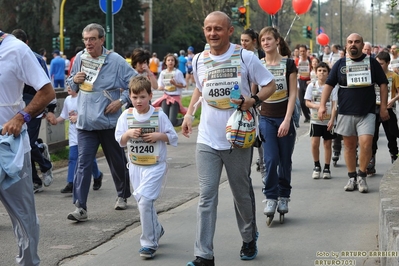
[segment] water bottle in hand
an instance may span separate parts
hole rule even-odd
[[[241,92],[239,87],[236,83],[232,89],[231,88],[230,94],[230,98],[233,99],[239,99],[241,95]],[[230,101],[230,106],[231,106],[236,109],[238,108],[238,105],[231,102]]]

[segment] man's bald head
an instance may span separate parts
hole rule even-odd
[[[355,58],[359,58],[362,54],[363,47],[364,45],[363,38],[360,34],[356,33],[352,33],[347,37],[346,46],[346,50],[350,58],[354,59]]]
[[[229,16],[225,13],[221,11],[214,11],[207,15],[207,16],[204,21],[204,25],[205,23],[205,21],[209,18],[214,16],[218,17],[223,20],[225,20],[226,24],[227,27],[231,27],[232,26],[232,22]]]

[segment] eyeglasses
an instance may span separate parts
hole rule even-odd
[[[82,41],[83,43],[87,43],[90,42],[90,43],[94,42],[98,39],[100,38],[94,37],[90,37],[88,38],[83,38]]]

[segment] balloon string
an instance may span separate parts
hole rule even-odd
[[[300,18],[297,13],[295,17],[294,17],[292,22],[290,26],[284,39],[285,40],[286,40],[290,32],[295,21],[300,19]]]
[[[275,28],[275,15],[271,15],[271,17],[272,27]]]

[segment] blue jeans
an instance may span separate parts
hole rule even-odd
[[[96,130],[89,131],[78,129],[78,158],[73,187],[73,204],[77,199],[83,209],[87,209],[86,205],[91,181],[92,167],[99,145],[101,145],[112,175],[118,197],[124,198],[128,198],[131,196],[129,179],[128,169],[126,168],[127,160],[124,149],[119,146],[115,139],[115,128],[110,129]]]
[[[35,164],[36,163],[38,164],[42,173],[46,172],[52,168],[52,164],[48,159],[44,158],[39,148],[36,144],[36,142],[39,136],[40,126],[41,128],[41,122],[42,118],[34,118],[28,123],[27,124],[29,137],[30,139],[31,153],[32,175],[32,179],[33,183],[38,183],[36,184],[42,185],[42,181],[40,177],[38,175]]]
[[[264,159],[266,170],[266,180],[263,192],[267,199],[278,199],[278,197],[290,197],[291,189],[291,179],[292,161],[291,159],[294,148],[296,137],[296,133],[292,119],[291,121],[290,128],[288,134],[283,137],[277,137],[278,130],[285,117],[279,118],[272,118],[261,116],[259,127],[264,140],[263,144],[264,154]]]
[[[69,183],[73,183],[75,170],[77,164],[78,154],[78,146],[76,145],[69,147],[69,154],[68,171],[67,182]],[[94,159],[92,167],[92,175],[94,179],[99,178],[101,174],[101,173],[98,167],[96,159]]]

